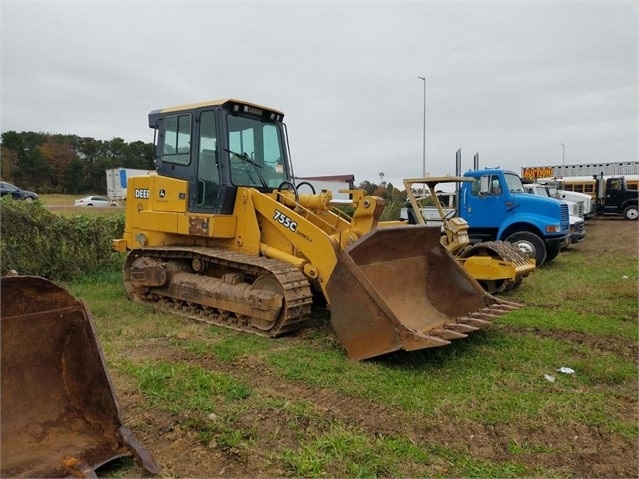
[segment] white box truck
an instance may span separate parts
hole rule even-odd
[[[111,200],[120,202],[126,200],[127,192],[127,184],[128,178],[147,175],[156,174],[155,170],[148,170],[125,168],[106,169],[107,193],[107,197]]]

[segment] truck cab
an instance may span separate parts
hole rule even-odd
[[[535,259],[538,267],[555,258],[559,252],[570,244],[570,230],[568,206],[554,199],[526,194],[520,177],[514,172],[497,168],[467,171],[463,176],[473,178],[472,182],[461,184],[458,215],[468,222],[471,241],[505,240],[514,244],[529,256]]]
[[[639,218],[638,201],[638,191],[628,188],[627,182],[625,177],[610,177],[608,178],[598,178],[597,181],[598,192],[597,197],[597,209],[599,214],[616,214],[623,215],[626,220],[636,220]]]
[[[531,183],[529,184],[524,184],[524,188],[527,193],[543,197],[554,198],[568,205],[570,216],[569,216],[571,240],[571,244],[581,243],[586,237],[583,215],[583,206],[570,200],[556,198],[551,192],[548,186],[537,183]]]
[[[550,197],[573,202],[577,204],[579,208],[579,216],[586,220],[590,219],[595,216],[596,212],[594,206],[595,204],[592,195],[580,192],[570,190],[562,189],[561,184],[556,178],[539,178],[534,181],[546,187]]]

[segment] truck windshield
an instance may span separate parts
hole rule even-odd
[[[523,193],[524,191],[523,185],[520,177],[514,174],[504,174],[505,179],[507,187],[511,193]]]
[[[265,122],[258,119],[232,115],[228,115],[228,141],[230,156],[231,181],[236,185],[276,188],[284,181],[288,180],[285,162],[283,134],[279,124]]]

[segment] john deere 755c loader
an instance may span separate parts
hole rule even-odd
[[[155,130],[155,156],[157,175],[129,178],[124,237],[114,240],[114,250],[128,253],[124,274],[125,287],[132,299],[155,304],[209,323],[272,337],[295,331],[309,318],[313,299],[330,307],[332,326],[352,359],[370,358],[401,349],[412,350],[445,345],[487,324],[490,319],[519,307],[488,295],[441,244],[439,227],[380,224],[383,200],[352,189],[352,218],[331,207],[332,193],[327,191],[316,192],[309,183],[294,184],[282,112],[243,101],[229,99],[151,111],[148,125]]]

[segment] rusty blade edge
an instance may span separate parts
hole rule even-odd
[[[120,434],[124,442],[131,450],[140,465],[144,467],[149,472],[152,474],[158,474],[160,470],[160,466],[155,461],[146,448],[141,445],[134,436],[132,432],[127,428],[122,425],[119,429]]]
[[[74,477],[79,478],[96,478],[98,477],[95,471],[85,462],[75,457],[68,456],[62,459],[61,463],[65,470],[69,473]]]

